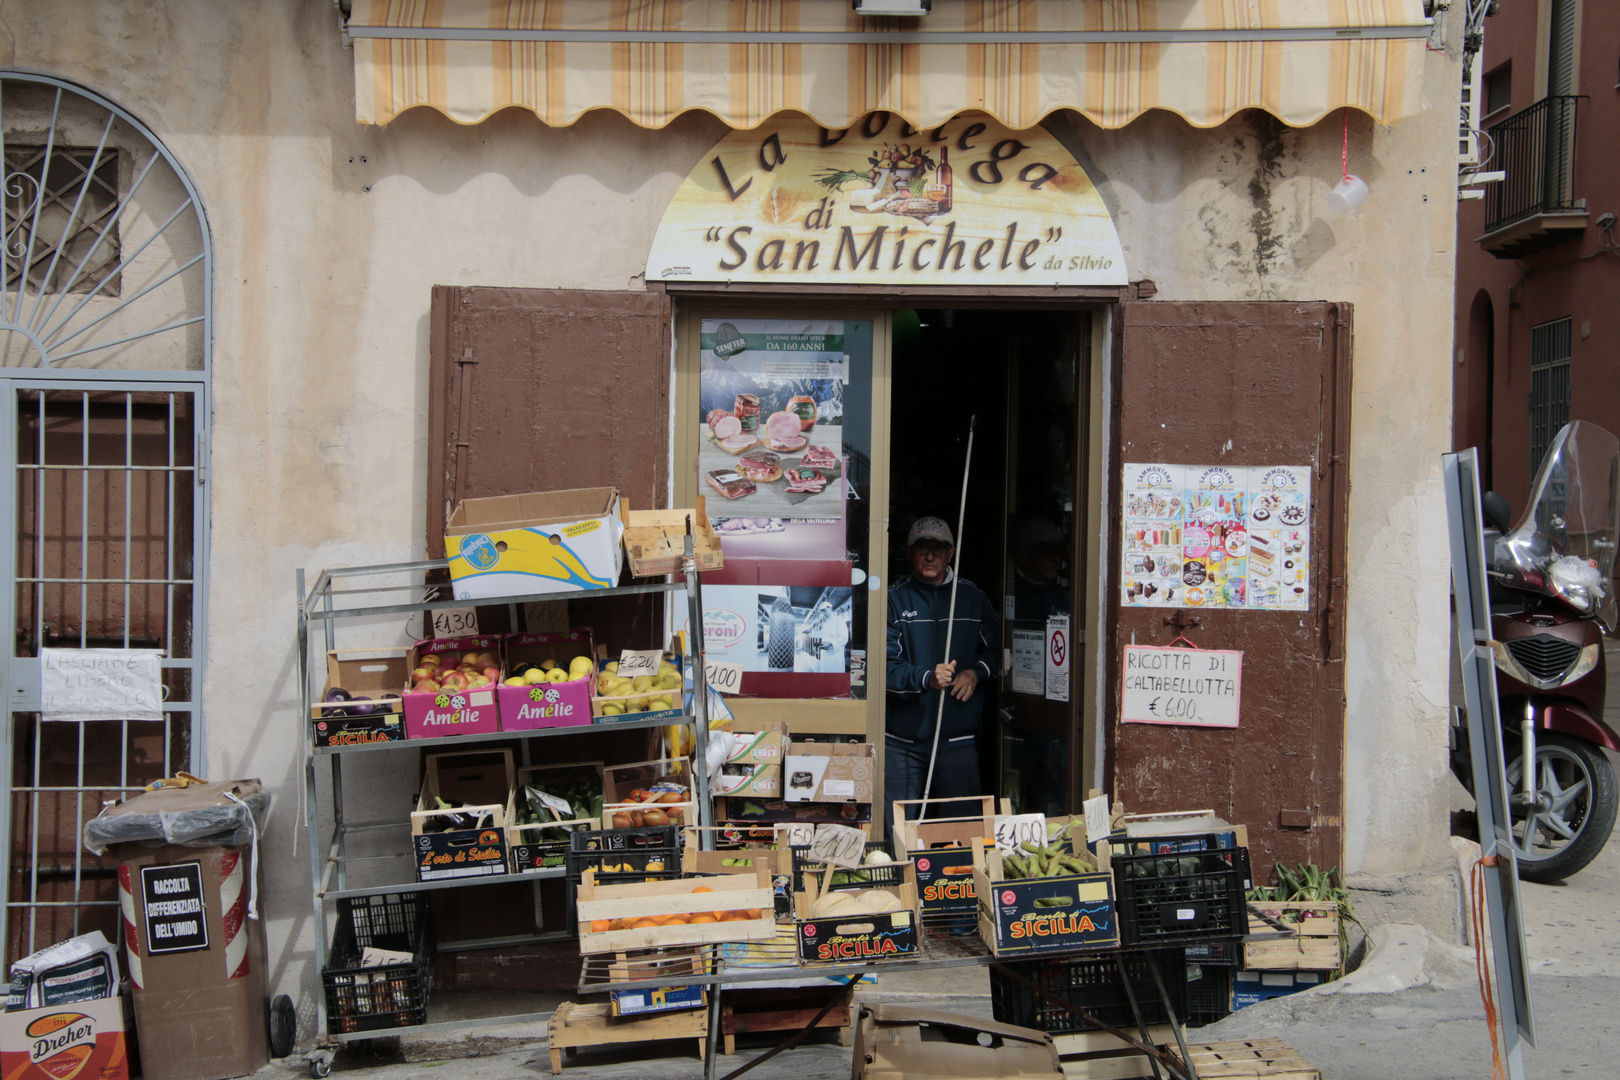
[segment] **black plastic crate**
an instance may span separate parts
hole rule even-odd
[[[1214,1023],[1231,1014],[1232,968],[1198,963],[1189,960],[1186,967],[1187,1011],[1186,1022],[1188,1026],[1199,1027]]]
[[[574,852],[668,850],[678,853],[680,842],[680,829],[675,826],[645,826],[622,829],[592,830],[575,831],[570,836],[570,850]]]
[[[644,875],[663,873],[679,876],[681,868],[681,856],[674,847],[664,848],[642,848],[587,851],[570,851],[566,857],[566,878],[577,885],[586,869],[596,869],[598,883],[655,880]]]
[[[891,856],[890,862],[871,866],[864,865],[857,871],[851,872],[835,869],[832,890],[856,890],[877,887],[899,887],[904,881],[904,872],[907,862],[894,861],[887,843],[882,841],[869,841],[865,846],[865,854],[869,855],[874,851],[881,851]],[[809,861],[809,845],[791,847],[794,892],[805,891],[805,875],[815,876],[819,884],[826,869],[825,864]],[[867,875],[865,880],[836,880],[841,873],[854,873],[863,872]]]
[[[1114,954],[1092,957],[1004,962],[1006,968],[1030,980],[1060,1000],[1084,1009],[1107,1025],[1135,1031],[1136,1019]],[[1187,985],[1181,949],[1163,949],[1154,951],[1118,954],[1145,1024],[1168,1023],[1170,1018],[1148,962],[1155,962],[1171,1007],[1179,1019],[1187,1014]],[[990,968],[992,1012],[997,1021],[1057,1034],[1097,1030],[1096,1025],[1065,1009],[999,970],[997,965]]]
[[[1166,853],[1116,853],[1112,856],[1121,945],[1195,944],[1208,941],[1241,939],[1249,932],[1245,896],[1250,874],[1247,848],[1217,847],[1212,834],[1208,846],[1200,850],[1174,849]],[[1152,842],[1165,845],[1197,841],[1199,837],[1154,837]]]
[[[327,1008],[329,1035],[406,1027],[425,1023],[433,966],[433,935],[427,898],[417,892],[338,900],[338,919],[327,966],[321,972]],[[410,963],[376,967],[361,967],[363,951],[367,946],[412,954]]]
[[[1187,963],[1216,967],[1233,968],[1242,966],[1243,949],[1241,940],[1228,940],[1185,945]]]

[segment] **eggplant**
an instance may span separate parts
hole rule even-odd
[[[334,686],[327,691],[322,700],[324,704],[331,704],[352,701],[352,695],[341,687]],[[327,716],[347,716],[354,715],[349,708],[338,708],[325,711]]]
[[[381,707],[378,703],[368,698],[351,699],[354,703],[347,708],[347,714],[354,717],[368,716],[378,712]]]

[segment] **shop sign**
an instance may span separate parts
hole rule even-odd
[[[1043,130],[1011,131],[985,113],[962,113],[936,128],[919,130],[888,112],[873,112],[848,129],[830,132],[808,118],[783,115],[756,129],[732,132],[703,157],[675,194],[660,223],[648,261],[646,280],[816,284],[1116,286],[1128,281],[1122,250],[1110,213],[1085,171],[1059,142]]]
[[[1126,645],[1124,651],[1121,722],[1147,723],[1225,728],[1239,727],[1243,652],[1239,651]]]

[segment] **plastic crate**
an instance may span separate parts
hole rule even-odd
[[[1004,962],[1006,968],[1028,979],[1061,1000],[1081,1008],[1111,1026],[1133,1030],[1137,1022],[1114,954],[1092,957]],[[1149,957],[1157,964],[1159,975],[1177,1018],[1185,1016],[1187,986],[1181,949],[1116,954],[1121,959],[1144,1024],[1168,1023],[1170,1019],[1149,965]],[[1070,1012],[1008,976],[995,965],[990,968],[992,1012],[997,1021],[1057,1034],[1098,1030],[1095,1025]]]
[[[1232,968],[1194,962],[1189,959],[1186,968],[1187,1006],[1186,1025],[1193,1027],[1200,1027],[1222,1020],[1232,1012]]]
[[[337,924],[328,963],[321,973],[326,1000],[329,1035],[414,1026],[425,1023],[433,966],[433,935],[426,896],[414,893],[339,899]],[[367,946],[412,954],[411,962],[381,967],[361,967],[362,952]]]
[[[865,846],[865,852],[868,856],[874,851],[881,851],[890,856],[890,862],[869,866],[864,865],[859,869],[868,874],[867,880],[851,882],[833,882],[832,890],[856,890],[875,887],[899,887],[905,879],[904,871],[909,861],[895,861],[887,843],[882,841],[869,841]],[[792,885],[795,892],[805,891],[804,877],[808,874],[815,876],[819,882],[826,868],[823,863],[809,861],[810,846],[791,846],[793,880]],[[835,869],[835,877],[843,871]]]
[[[622,851],[679,851],[681,829],[674,826],[651,826],[635,828],[575,831],[570,836],[571,852]]]
[[[1182,945],[1218,940],[1234,941],[1248,934],[1248,922],[1245,895],[1250,875],[1247,848],[1219,848],[1212,834],[1206,848],[1199,850],[1178,849],[1167,853],[1115,853],[1112,857],[1121,945]],[[1196,842],[1198,837],[1154,837],[1154,843]]]

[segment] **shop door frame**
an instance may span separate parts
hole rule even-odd
[[[728,313],[764,318],[811,318],[841,311],[874,318],[905,308],[1048,309],[1091,313],[1087,386],[1086,545],[1076,565],[1094,586],[1081,611],[1084,638],[1071,663],[1071,695],[1080,713],[1076,738],[1079,763],[1071,799],[1084,798],[1083,786],[1102,787],[1107,768],[1108,662],[1106,647],[1111,583],[1107,576],[1115,420],[1112,403],[1118,308],[1135,297],[1135,287],[986,288],[852,285],[838,292],[800,286],[752,286],[747,292],[709,283],[664,284],[672,304],[671,406],[675,418],[695,413],[699,323],[704,316]],[[863,728],[847,721],[831,729],[823,712],[797,710],[817,702],[779,702],[772,714],[812,734],[861,735],[877,746],[880,787],[883,761],[884,701],[881,689],[886,672],[886,650],[871,647],[873,642],[886,641],[886,605],[868,606],[867,700]],[[889,441],[887,427],[873,433],[872,496],[873,566],[887,566]],[[676,422],[671,433],[670,506],[696,493],[695,471],[682,466],[696,457],[696,433]],[[873,425],[892,408],[889,356],[890,334],[874,327]],[[876,379],[881,356],[883,379]]]
[[[192,472],[193,496],[190,657],[162,659],[163,669],[190,669],[191,700],[164,702],[165,717],[178,712],[190,716],[187,761],[167,761],[171,746],[165,738],[165,766],[169,774],[207,760],[203,706],[203,685],[206,666],[210,493],[207,481],[211,407],[208,376],[161,372],[120,371],[115,379],[82,370],[4,369],[0,373],[0,502],[14,516],[20,497],[18,449],[20,395],[29,391],[82,393],[166,393],[191,395],[194,421],[193,467],[170,468],[172,472]],[[118,906],[118,899],[39,903],[37,872],[32,876],[29,899],[20,901],[11,895],[13,805],[20,791],[14,782],[16,723],[17,714],[38,714],[42,679],[38,657],[17,658],[15,640],[5,653],[5,737],[0,742],[0,774],[5,786],[5,798],[0,801],[0,841],[4,841],[7,864],[0,876],[0,949],[9,950],[13,909],[34,914],[42,907],[73,906],[76,934],[80,908]],[[0,625],[14,627],[17,614],[19,523],[14,517],[12,526],[0,532]],[[141,785],[130,785],[127,752],[120,766],[120,788],[81,784],[62,791],[83,793],[116,791],[120,797],[139,790]],[[118,724],[127,749],[130,721],[79,721],[81,755],[76,772],[83,779],[82,747],[96,725]],[[81,844],[76,846],[72,895],[82,897],[87,858]],[[23,786],[37,807],[40,792],[27,784]],[[124,610],[124,631],[130,630],[128,607]],[[37,836],[28,849],[36,857]],[[172,632],[174,619],[165,628]]]

